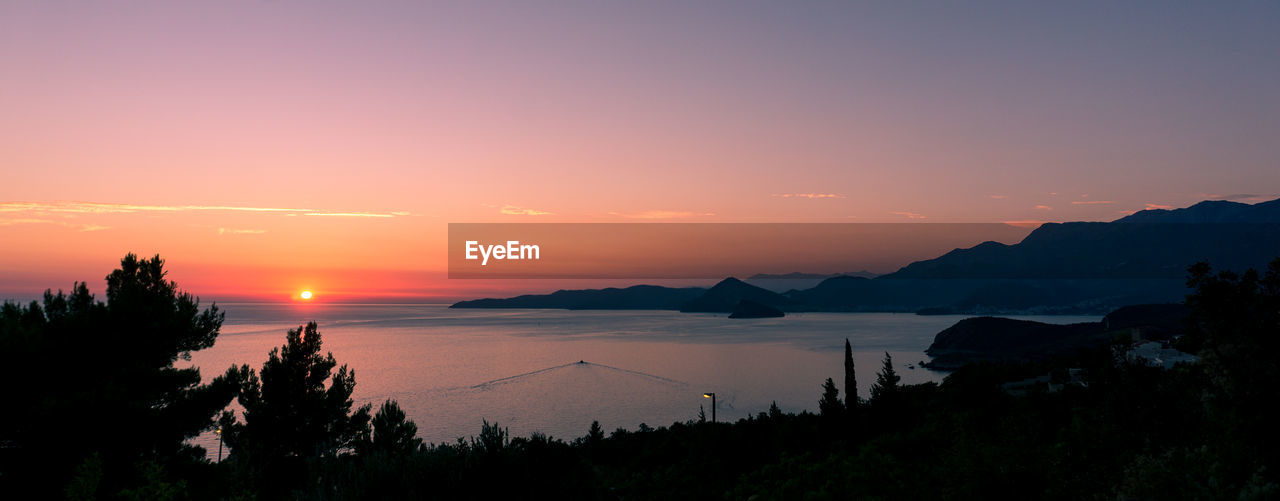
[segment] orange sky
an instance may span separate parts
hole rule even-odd
[[[1280,76],[1276,4],[1150,9],[1108,3],[994,7],[717,2],[567,3],[380,2],[376,5],[286,2],[116,3],[3,2],[0,12],[0,297],[24,297],[80,279],[100,290],[103,277],[125,252],[162,255],[183,287],[207,296],[276,298],[310,286],[322,297],[460,297],[511,285],[444,280],[445,235],[449,222],[960,222],[1110,220],[1146,207],[1185,206],[1207,197],[1252,201],[1276,197]]]

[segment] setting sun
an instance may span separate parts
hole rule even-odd
[[[311,291],[307,290],[306,291],[302,291],[300,294],[300,298],[304,300],[309,300],[311,299],[313,295]]]

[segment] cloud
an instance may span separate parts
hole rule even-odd
[[[897,211],[890,213],[894,215],[904,216],[910,219],[926,219],[927,216],[917,213],[906,211]]]
[[[1164,205],[1147,203],[1145,204],[1146,210],[1153,210],[1157,209],[1168,210],[1175,208],[1169,205]]]
[[[1139,211],[1133,210],[1120,210],[1116,213],[1123,215],[1130,215],[1134,214]]]
[[[995,199],[1004,199],[1009,198],[1005,195],[989,195],[990,198]]]
[[[345,212],[305,212],[304,216],[316,216],[339,217],[362,217],[385,218],[390,218],[397,217],[393,214],[387,213]]]
[[[1050,206],[1046,205],[1036,205],[1033,209],[1040,210],[1052,210],[1054,209]]]
[[[1072,201],[1071,203],[1074,205],[1093,205],[1112,204],[1116,203],[1114,201],[1106,200],[1090,200],[1088,201]]]
[[[263,234],[267,232],[266,230],[258,229],[244,229],[230,228],[218,227],[218,235],[229,234]]]
[[[505,205],[500,208],[500,213],[506,215],[527,215],[531,216],[550,215],[554,213],[545,211],[527,208],[524,208],[512,205]]]
[[[411,215],[407,212],[392,212],[388,213],[370,212],[344,212],[307,208],[257,207],[244,206],[160,205],[124,204],[70,201],[55,201],[53,202],[0,202],[0,212],[23,212],[57,214],[110,214],[152,212],[165,212],[169,213],[205,211],[214,212],[245,212],[301,214],[319,216],[397,217]]]
[[[0,219],[0,227],[31,224],[49,224],[73,229],[83,232],[99,231],[109,229],[109,226],[89,224],[68,223],[70,222],[34,218],[9,218],[5,219]]]
[[[676,219],[703,216],[714,216],[714,213],[698,213],[687,211],[649,210],[645,211],[631,213],[609,212],[610,215],[632,219]]]
[[[844,195],[832,193],[783,193],[779,194],[773,194],[770,196],[777,198],[793,198],[816,199],[832,199],[845,198]]]

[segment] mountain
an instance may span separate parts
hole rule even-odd
[[[862,271],[832,274],[793,272],[782,274],[756,274],[751,276],[746,280],[792,280],[815,279],[825,279],[843,276],[867,278],[874,278],[880,275],[866,270]]]
[[[770,318],[784,317],[786,313],[774,307],[745,299],[740,301],[734,307],[728,318],[735,319]]]
[[[1121,307],[1109,313],[1099,322],[1088,322],[1062,325],[997,317],[981,317],[967,318],[938,333],[926,353],[934,358],[927,366],[938,369],[952,369],[976,361],[1025,362],[1072,354],[1081,349],[1097,348],[1115,339],[1117,335],[1128,334],[1134,338],[1168,340],[1180,334],[1190,310],[1180,304],[1145,304]]]
[[[525,295],[503,299],[481,299],[456,302],[450,308],[543,308],[566,309],[677,309],[684,303],[705,293],[706,289],[693,287],[687,288],[675,288],[647,285],[638,285],[633,287],[579,290],[560,290],[550,294],[540,295]]]
[[[458,302],[456,308],[668,309],[693,312],[729,313],[744,299],[787,311],[878,311],[947,314],[1102,314],[1123,305],[1180,301],[1186,292],[1185,277],[1189,265],[1206,259],[1218,270],[1261,269],[1280,254],[1280,199],[1251,205],[1224,201],[1205,201],[1183,209],[1142,211],[1112,222],[1046,223],[1014,245],[988,241],[969,248],[956,249],[934,259],[914,262],[890,274],[872,278],[842,275],[815,282],[808,274],[754,275],[778,282],[805,282],[782,294],[730,277],[709,289],[639,286],[621,289],[558,291],[552,294]]]
[[[1189,207],[1169,210],[1165,209],[1151,209],[1138,212],[1115,221],[1119,223],[1280,223],[1280,199],[1251,205],[1223,200],[1203,201]]]
[[[878,280],[934,278],[1013,279],[1182,279],[1189,265],[1206,259],[1218,269],[1237,269],[1264,267],[1280,253],[1280,200],[1251,205],[1221,201],[1205,201],[1185,209],[1143,211],[1110,223],[1045,223],[1015,245],[987,242],[967,249],[956,249],[937,258],[913,263]]]
[[[742,300],[747,300],[776,308],[785,309],[796,304],[792,300],[785,296],[744,282],[736,278],[730,277],[718,283],[700,296],[685,302],[679,309],[683,312],[720,312],[725,313],[732,312],[735,306]]]

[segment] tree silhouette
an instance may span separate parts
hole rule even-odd
[[[76,491],[110,495],[137,485],[137,479],[147,475],[154,477],[173,465],[203,461],[203,450],[185,442],[212,426],[214,417],[234,396],[237,385],[223,377],[203,386],[198,368],[175,368],[177,360],[190,360],[190,353],[214,345],[224,317],[215,305],[202,310],[198,300],[167,279],[162,258],[141,259],[128,253],[107,277],[106,303],[96,301],[85,283],[76,283],[69,293],[45,291],[42,301],[23,306],[7,301],[0,309],[0,378],[21,384],[8,385],[6,399],[22,409],[0,414],[0,492],[21,484],[38,484],[48,488],[67,483],[75,468],[96,473],[81,477]],[[92,440],[77,430],[93,430]]]
[[[261,370],[261,376],[246,365],[238,368],[241,390],[238,400],[243,407],[244,422],[240,423],[230,411],[224,413],[221,420],[224,437],[233,454],[249,454],[264,460],[282,457],[330,456],[368,439],[371,405],[365,405],[352,412],[355,375],[345,364],[333,373],[336,362],[332,354],[320,355],[322,340],[315,321],[289,331],[284,345],[271,351]],[[386,424],[391,425],[392,417],[388,415]],[[403,433],[406,429],[402,428],[393,433]]]
[[[363,453],[379,453],[397,456],[403,456],[418,450],[422,447],[423,443],[421,439],[416,437],[417,427],[413,421],[407,419],[405,414],[396,401],[388,399],[382,405],[371,421],[372,429],[371,441],[364,444],[361,448]]]
[[[601,426],[598,420],[593,420],[586,437],[588,443],[592,444],[596,444],[600,442],[604,439],[604,434]]]
[[[900,376],[897,375],[893,365],[891,355],[885,351],[885,357],[882,368],[877,375],[877,379],[871,388],[871,401],[882,401],[897,393],[899,389]]]
[[[845,407],[850,410],[855,409],[858,403],[855,369],[852,353],[851,345],[847,337],[845,343],[844,368],[845,402]]]
[[[825,417],[831,417],[838,416],[843,411],[843,405],[839,397],[839,391],[831,378],[827,378],[822,387],[823,393],[819,403],[820,414]]]

